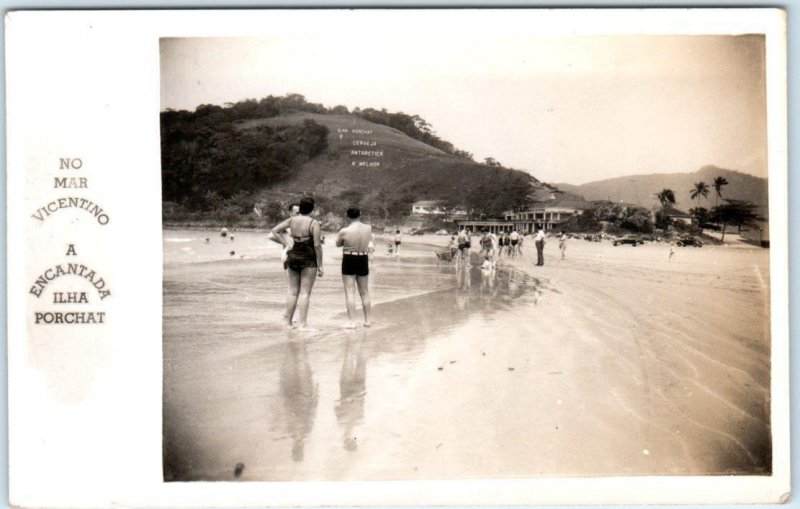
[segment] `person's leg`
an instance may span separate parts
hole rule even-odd
[[[310,301],[310,296],[317,274],[317,267],[308,267],[303,269],[300,275],[300,288],[299,295],[297,299],[297,305],[299,309],[299,320],[302,328],[307,328],[307,318]]]
[[[286,273],[288,278],[289,287],[287,295],[285,317],[288,327],[292,327],[293,316],[297,305],[300,288],[300,284],[301,276],[300,272],[295,271],[291,269],[287,269]]]
[[[369,292],[369,276],[358,276],[356,280],[362,304],[364,316],[364,326],[368,328],[371,324],[370,320],[371,304],[371,300]]]
[[[356,277],[355,275],[344,275],[343,273],[342,277],[345,293],[346,306],[348,317],[348,327],[353,328],[354,326],[355,305]]]

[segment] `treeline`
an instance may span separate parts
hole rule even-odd
[[[378,110],[371,108],[363,109],[355,108],[352,113],[357,116],[373,123],[384,125],[398,130],[410,137],[434,147],[446,153],[472,161],[474,156],[469,152],[458,150],[451,143],[441,139],[434,133],[431,124],[417,115],[409,115],[401,112],[391,113],[384,109]],[[341,105],[336,108],[344,108],[343,112],[347,114],[347,109]]]
[[[592,207],[581,214],[571,217],[559,226],[565,231],[585,233],[601,231],[605,222],[607,226],[606,230],[610,233],[630,232],[648,234],[655,231],[650,212],[642,207],[615,203],[607,201],[598,201],[593,203]]]
[[[271,118],[294,112],[305,112],[319,114],[352,114],[374,123],[394,128],[415,139],[441,150],[446,153],[469,160],[474,159],[472,154],[455,148],[452,143],[443,140],[436,135],[430,123],[418,116],[399,112],[388,112],[385,108],[378,110],[371,108],[361,109],[356,106],[351,113],[345,105],[339,105],[328,108],[321,104],[310,102],[301,94],[288,94],[284,96],[270,95],[259,100],[248,99],[232,103],[226,103],[223,107],[215,105],[200,105],[193,113],[218,122],[232,122],[250,119]],[[169,110],[165,113],[190,113],[188,112],[173,112]]]
[[[292,169],[323,152],[327,147],[328,128],[308,119],[301,125],[272,127],[262,126],[255,129],[238,130],[225,109],[217,106],[200,106],[195,112],[181,111],[162,111],[161,119],[162,200],[187,211],[196,212],[209,212],[231,207],[242,209],[241,214],[253,209],[252,193],[287,176]]]

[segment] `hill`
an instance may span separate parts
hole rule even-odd
[[[313,195],[322,212],[342,215],[347,206],[356,204],[373,220],[398,220],[410,214],[412,202],[419,200],[439,200],[451,206],[464,205],[476,214],[495,216],[510,208],[526,204],[543,184],[525,172],[491,164],[475,163],[468,152],[460,151],[434,133],[427,122],[417,116],[371,109],[349,112],[343,107],[328,109],[323,106],[304,102],[302,96],[293,95],[283,98],[266,98],[259,102],[249,100],[224,107],[203,105],[194,112],[168,110],[161,113],[163,215],[165,221],[195,221],[210,218],[236,223],[251,213],[256,204],[269,219],[285,214],[287,205],[305,195]]]
[[[452,205],[464,205],[491,215],[496,215],[525,199],[539,182],[526,173],[501,167],[491,167],[451,155],[412,138],[393,128],[373,123],[352,115],[326,115],[310,113],[298,113],[280,117],[244,121],[237,126],[245,132],[263,126],[276,127],[298,125],[310,120],[328,128],[327,148],[324,153],[302,164],[284,179],[260,191],[257,196],[260,201],[312,194],[316,197],[321,206],[328,209],[340,209],[351,203],[357,203],[367,211],[380,214],[384,218],[401,216],[408,213],[412,202],[425,199],[441,200]],[[353,155],[365,150],[374,156]]]
[[[715,177],[723,177],[730,183],[722,189],[722,197],[749,201],[757,205],[760,215],[766,216],[768,212],[768,183],[766,179],[735,171],[708,165],[694,172],[641,175],[633,175],[575,185],[559,183],[553,185],[563,191],[580,195],[589,200],[607,200],[634,204],[648,208],[658,207],[659,203],[654,194],[666,188],[673,190],[676,200],[676,208],[686,211],[694,207],[712,208],[716,202],[716,193],[712,186],[707,198],[691,199],[690,195],[695,183],[702,182],[712,185]]]

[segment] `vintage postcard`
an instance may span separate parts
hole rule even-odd
[[[12,12],[7,15],[9,416],[11,504],[23,507],[361,505],[455,505],[782,502],[789,497],[786,23],[784,11],[774,9],[658,10],[329,9],[325,10]]]

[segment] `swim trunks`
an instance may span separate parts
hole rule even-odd
[[[342,275],[365,276],[369,276],[369,256],[362,254],[357,254],[343,253],[342,264]]]
[[[513,246],[517,245],[518,241],[518,240],[513,239],[510,241],[512,246]]]

